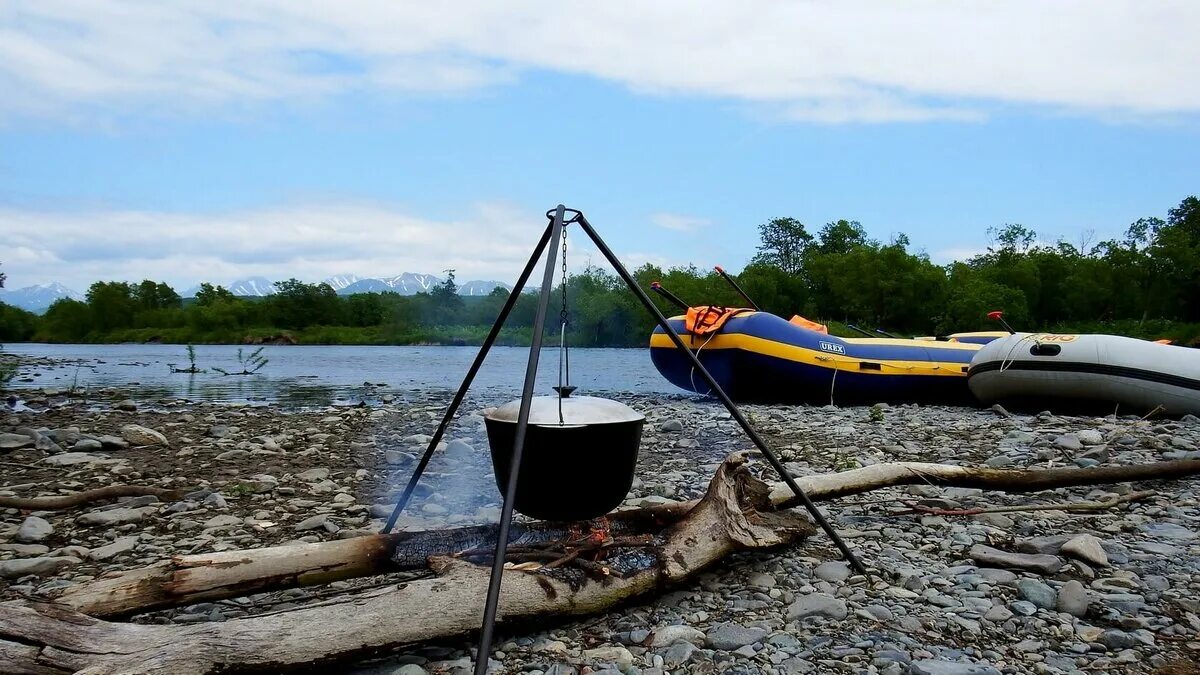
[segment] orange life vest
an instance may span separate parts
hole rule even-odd
[[[828,334],[827,326],[807,319],[799,315],[794,315],[789,321],[789,323],[823,334]]]
[[[688,308],[685,318],[685,328],[687,332],[696,335],[707,335],[719,331],[729,319],[740,314],[755,311],[748,308],[732,308],[717,306],[697,306]]]

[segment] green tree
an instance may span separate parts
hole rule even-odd
[[[127,282],[96,282],[91,285],[86,294],[87,302],[92,311],[91,314],[94,327],[98,330],[105,331],[133,326],[133,317],[137,307],[132,288]]]
[[[94,318],[95,312],[89,303],[83,302],[68,298],[62,298],[53,303],[42,318],[42,331],[44,338],[50,341],[79,341],[83,339],[96,329]]]
[[[327,284],[307,284],[293,278],[275,283],[276,293],[263,300],[267,307],[267,313],[276,325],[284,328],[299,329],[315,325],[335,326],[341,324],[341,302],[333,288]]]
[[[230,291],[222,286],[215,286],[207,282],[202,282],[195,296],[195,304],[202,306],[209,306],[221,302],[230,302],[235,300],[236,296]]]
[[[803,272],[805,256],[814,239],[799,220],[788,217],[773,219],[759,226],[760,238],[761,242],[753,259],[754,262],[772,265],[781,269],[788,274],[799,275]]]

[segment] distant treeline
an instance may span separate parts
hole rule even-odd
[[[886,243],[869,238],[858,221],[837,220],[813,232],[794,218],[777,218],[759,226],[760,242],[757,255],[736,278],[763,309],[787,317],[796,312],[839,328],[846,322],[900,333],[925,335],[991,328],[985,314],[999,308],[1017,329],[1103,332],[1194,341],[1200,332],[1200,200],[1189,196],[1163,218],[1145,218],[1132,223],[1121,240],[1045,244],[1032,229],[1010,224],[991,230],[992,244],[985,253],[941,267],[923,253],[912,251],[904,234]],[[263,298],[239,298],[220,286],[203,284],[194,301],[185,302],[165,283],[96,282],[88,290],[85,301],[59,300],[41,317],[0,303],[0,340],[68,342],[156,341],[183,343],[239,342],[282,336],[301,343],[348,344],[479,343],[505,300],[504,288],[478,299],[458,296],[453,275],[430,292],[407,296],[387,292],[338,296],[330,286],[290,280],[279,283],[277,294]],[[569,277],[570,341],[579,346],[637,346],[646,344],[652,321],[613,274],[593,266]],[[692,267],[664,270],[648,264],[634,273],[644,288],[657,281],[689,303],[738,306],[745,304],[719,275]],[[501,341],[511,344],[527,343],[537,296],[521,296]],[[677,313],[677,309],[656,298],[664,313]],[[552,335],[557,335],[557,311],[551,312]]]

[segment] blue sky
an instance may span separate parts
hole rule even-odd
[[[1197,17],[1190,5],[1164,5],[1140,15],[1136,4],[1111,3],[1109,16],[1088,12],[1088,3],[1062,3],[1051,17],[1019,2],[986,16],[919,2],[899,19],[885,3],[814,4],[798,15],[787,2],[694,8],[700,16],[566,4],[557,19],[591,31],[539,26],[537,6],[484,4],[457,15],[375,4],[335,16],[262,1],[237,10],[179,9],[104,1],[49,9],[18,3],[0,8],[0,86],[15,94],[0,103],[0,258],[11,288],[57,280],[81,290],[95,278],[163,279],[179,287],[256,275],[318,279],[341,272],[369,276],[458,269],[460,278],[512,279],[543,222],[541,214],[559,201],[583,210],[628,263],[742,266],[755,250],[758,224],[774,216],[794,216],[815,230],[830,219],[857,219],[880,240],[902,232],[939,263],[984,249],[987,227],[1022,222],[1047,240],[1116,237],[1135,218],[1158,215],[1200,189],[1200,86],[1190,71],[1200,53],[1187,36]]]

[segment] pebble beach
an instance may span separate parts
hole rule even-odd
[[[787,549],[734,555],[685,584],[607,614],[500,632],[492,658],[496,672],[566,675],[570,673],[917,673],[933,675],[1012,673],[1187,673],[1200,659],[1200,479],[1075,487],[1024,495],[922,485],[882,489],[821,504],[822,510],[872,571],[870,578],[854,575],[821,533]],[[52,599],[60,590],[110,572],[149,565],[177,555],[346,538],[378,531],[442,414],[447,398],[290,411],[270,405],[229,405],[138,399],[134,391],[107,391],[81,402],[52,391],[25,391],[22,407],[0,414],[0,496],[51,495],[121,483],[185,490],[177,502],[143,496],[42,513],[0,509],[0,601],[22,598]],[[1006,410],[903,405],[846,408],[748,405],[744,410],[797,476],[841,471],[885,462],[920,461],[1003,468],[1089,467],[1200,458],[1200,420],[1011,413]],[[647,416],[637,476],[626,507],[698,498],[724,456],[751,446],[723,408],[709,401],[679,396],[631,395],[618,398]],[[401,529],[434,529],[495,521],[500,510],[481,416],[505,400],[469,398],[399,523]],[[355,591],[360,579],[153,612],[132,619],[148,623],[223,621],[302,605],[318,596]],[[469,672],[472,641],[462,640],[408,646],[374,660],[345,665],[345,672],[403,674]],[[1079,512],[1063,505],[1110,501],[1113,507]],[[998,506],[1040,507],[1036,510],[988,512]],[[771,481],[769,465],[759,460],[755,472]],[[1153,493],[1123,503],[1120,498],[1143,490]]]

